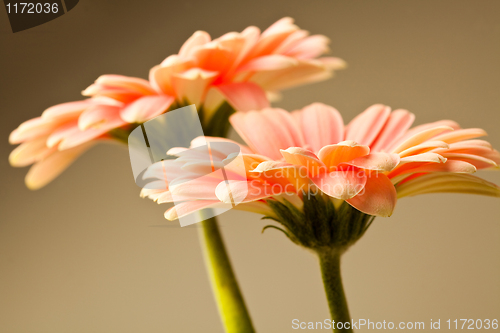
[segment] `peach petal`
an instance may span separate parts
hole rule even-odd
[[[261,71],[278,70],[287,68],[298,65],[298,61],[294,58],[278,54],[274,54],[256,58],[250,61],[243,66],[238,69],[239,72],[250,71]]]
[[[370,148],[365,145],[360,145],[353,141],[344,141],[337,144],[325,146],[318,153],[319,158],[328,168],[337,166],[341,163],[348,162],[356,158],[368,155],[370,152]]]
[[[9,162],[11,166],[18,167],[23,167],[29,165],[38,161],[42,159],[57,150],[56,149],[47,147],[46,144],[47,137],[41,137],[34,140],[23,143],[17,147],[10,153],[9,158]]]
[[[471,128],[469,129],[460,129],[453,132],[449,133],[442,134],[435,137],[434,140],[438,140],[443,141],[449,144],[464,140],[471,139],[483,136],[486,136],[487,134],[483,129],[477,128]]]
[[[458,160],[470,163],[476,167],[477,170],[482,169],[497,168],[498,164],[494,161],[490,159],[480,156],[471,154],[453,153],[444,153],[441,155],[449,160]]]
[[[59,124],[59,123],[52,120],[45,119],[40,117],[35,118],[31,119],[24,122],[16,129],[10,134],[9,139],[9,143],[16,144],[50,134]]]
[[[291,147],[285,150],[280,150],[282,155],[287,162],[294,165],[304,166],[309,170],[316,170],[320,168],[325,168],[325,164],[319,160],[319,158],[313,153],[306,149],[298,147]]]
[[[371,153],[368,155],[356,158],[346,163],[346,164],[358,167],[364,169],[368,170],[381,171],[387,172],[392,170],[400,163],[400,158],[398,154],[382,153]]]
[[[404,157],[410,156],[412,155],[421,154],[437,148],[449,149],[449,145],[443,141],[439,141],[435,140],[437,141],[427,141],[417,145],[411,147],[399,153],[399,156]]]
[[[191,37],[186,40],[180,49],[179,53],[179,57],[183,58],[187,58],[190,57],[197,48],[206,44],[210,42],[211,41],[211,37],[210,36],[207,32],[203,31],[196,31]]]
[[[430,139],[433,138],[433,141],[446,141],[438,138],[436,136],[446,131],[453,131],[453,127],[443,126],[438,127],[430,128],[420,132],[408,138],[404,141],[400,143],[397,147],[392,150],[393,153],[399,153],[414,146],[421,144]]]
[[[84,152],[94,144],[91,142],[63,151],[56,151],[33,165],[27,174],[25,180],[26,186],[30,189],[35,190],[44,186],[55,178],[60,174],[77,158]]]
[[[198,68],[194,68],[187,71],[173,75],[171,80],[178,102],[186,102],[190,104],[194,104],[199,108],[207,92],[209,86],[215,79],[217,75],[217,72],[206,71]]]
[[[386,175],[378,173],[371,173],[368,177],[363,191],[354,197],[346,200],[349,204],[358,210],[366,214],[377,216],[386,217],[391,216],[397,201],[397,193],[395,187]]]
[[[398,198],[423,194],[436,193],[461,193],[485,195],[496,197],[500,197],[500,188],[496,185],[485,180],[471,175],[465,174],[437,173],[432,173],[417,177],[402,184],[397,186]]]

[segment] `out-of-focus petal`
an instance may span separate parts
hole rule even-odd
[[[226,99],[237,111],[241,111],[243,112],[253,110],[258,110],[269,107],[269,102],[267,99],[265,92],[261,87],[254,83],[248,82],[242,82],[238,83],[232,83],[218,86],[217,89],[224,95]]]
[[[57,150],[54,148],[50,148],[46,146],[47,135],[21,144],[12,151],[9,156],[9,161],[12,166],[17,167],[23,167],[31,164],[37,161],[42,159]]]
[[[174,74],[172,78],[172,83],[178,102],[186,102],[189,104],[194,104],[199,108],[207,92],[209,86],[217,76],[217,73],[203,70],[196,68],[194,68],[182,73]]]
[[[122,109],[120,114],[123,120],[129,123],[142,123],[155,117],[167,111],[170,106],[174,101],[174,97],[164,95],[162,96],[149,96],[143,97],[132,103],[123,109]]]
[[[25,180],[26,186],[30,189],[35,190],[44,186],[60,174],[80,155],[94,144],[94,142],[90,142],[64,151],[56,151],[33,165],[26,176]]]

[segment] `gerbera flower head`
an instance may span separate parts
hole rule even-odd
[[[162,203],[172,201],[172,196],[180,192],[184,196],[182,202],[166,211],[167,219],[174,219],[201,209],[229,203],[236,197],[240,203],[235,209],[255,211],[277,220],[286,226],[286,231],[295,241],[305,235],[293,228],[301,223],[292,221],[304,220],[301,224],[313,228],[304,234],[319,235],[323,229],[329,237],[325,242],[312,242],[317,246],[333,241],[336,230],[352,230],[351,240],[359,238],[370,221],[369,216],[391,216],[398,198],[425,193],[444,192],[472,193],[500,197],[500,187],[472,175],[478,169],[498,168],[500,155],[487,141],[476,139],[487,134],[481,129],[461,129],[456,122],[445,120],[410,128],[415,118],[413,114],[405,110],[392,110],[384,105],[373,105],[345,125],[339,112],[331,106],[315,103],[292,113],[279,109],[267,109],[234,114],[230,119],[232,125],[247,145],[240,145],[246,172],[238,173],[228,182],[223,179],[205,177],[197,184],[196,159],[190,159],[191,181],[178,184],[173,190],[168,187],[143,189],[142,194]],[[213,160],[222,163],[228,158],[222,151],[214,151]],[[151,172],[147,175],[165,181],[160,172]],[[358,221],[356,227],[345,227],[354,220]],[[218,138],[206,138],[208,142],[222,140]],[[201,140],[193,140],[194,147]],[[302,240],[298,243],[304,244],[311,241]],[[153,165],[152,170],[161,168]]]
[[[10,143],[22,144],[11,153],[10,160],[12,166],[24,166],[35,163],[26,178],[26,185],[32,189],[40,188],[56,177],[78,156],[98,140],[111,138],[126,143],[128,135],[136,126],[168,111],[190,104],[196,104],[206,134],[224,136],[229,126],[228,117],[236,111],[246,111],[270,106],[268,97],[285,88],[329,78],[335,69],[343,68],[345,64],[340,58],[318,57],[328,51],[328,39],[323,35],[310,35],[296,26],[289,17],[278,21],[261,33],[257,27],[249,27],[240,33],[232,32],[212,40],[208,33],[200,31],[194,33],[182,46],[177,54],[169,56],[160,64],[152,68],[148,80],[120,75],[102,75],[82,93],[90,99],[56,105],[46,110],[41,117],[28,120],[11,133]]]

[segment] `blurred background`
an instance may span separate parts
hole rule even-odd
[[[500,148],[500,1],[294,1],[256,0],[248,1],[168,1],[82,0],[70,13],[45,24],[13,35],[5,12],[0,14],[0,100],[2,120],[0,127],[0,180],[0,332],[223,332],[207,279],[198,242],[197,227],[180,228],[177,222],[167,222],[162,215],[167,207],[139,197],[139,189],[133,181],[127,149],[104,144],[92,149],[47,187],[33,193],[23,185],[27,169],[10,168],[8,134],[22,122],[38,115],[48,106],[81,98],[80,93],[100,75],[113,73],[147,78],[148,70],[169,55],[177,52],[184,41],[196,30],[205,30],[215,37],[253,25],[264,29],[281,17],[292,16],[301,28],[331,37],[331,54],[345,59],[350,67],[331,80],[287,91],[277,106],[292,110],[317,101],[335,106],[347,121],[376,102],[413,111],[417,124],[453,118],[464,127],[483,127],[489,134],[488,140]],[[460,194],[436,194],[400,200],[392,218],[377,218],[367,233],[343,258],[343,274],[352,317],[396,322],[459,319],[500,319],[500,212],[498,199]],[[255,325],[258,332],[293,332],[291,320],[322,321],[329,317],[317,260],[312,254],[296,246],[276,230],[260,231],[267,223],[254,214],[231,211],[220,217],[221,228]],[[500,184],[500,173],[482,171],[479,175]]]

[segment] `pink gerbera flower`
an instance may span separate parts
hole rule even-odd
[[[142,194],[160,202],[172,202],[174,197],[183,198],[182,202],[165,212],[168,219],[174,219],[201,209],[229,203],[236,198],[239,203],[235,209],[249,210],[273,216],[271,202],[287,200],[299,210],[303,208],[305,197],[309,192],[318,190],[320,195],[327,198],[338,208],[344,201],[359,211],[373,216],[391,216],[398,198],[425,193],[444,192],[458,192],[500,196],[499,187],[469,174],[479,169],[496,168],[500,160],[500,154],[487,142],[476,138],[487,134],[481,129],[461,129],[454,121],[444,120],[411,128],[415,115],[405,110],[395,110],[383,105],[373,105],[345,126],[339,112],[332,107],[317,103],[291,113],[278,109],[268,109],[235,114],[229,120],[248,146],[241,146],[246,172],[233,175],[228,186],[223,179],[200,177],[195,172],[207,172],[200,160],[200,168],[196,168],[196,156],[155,164],[144,176],[158,178],[157,187],[143,189]],[[224,151],[213,151],[214,163],[227,164],[226,168],[236,173],[240,169],[231,169],[231,156],[224,156]],[[164,167],[176,167],[181,183],[173,179],[169,187],[165,176]],[[223,140],[218,138],[206,138],[210,142]],[[193,147],[199,144],[201,140],[193,140]],[[189,168],[179,165],[189,161]],[[186,149],[183,156],[190,153]]]

